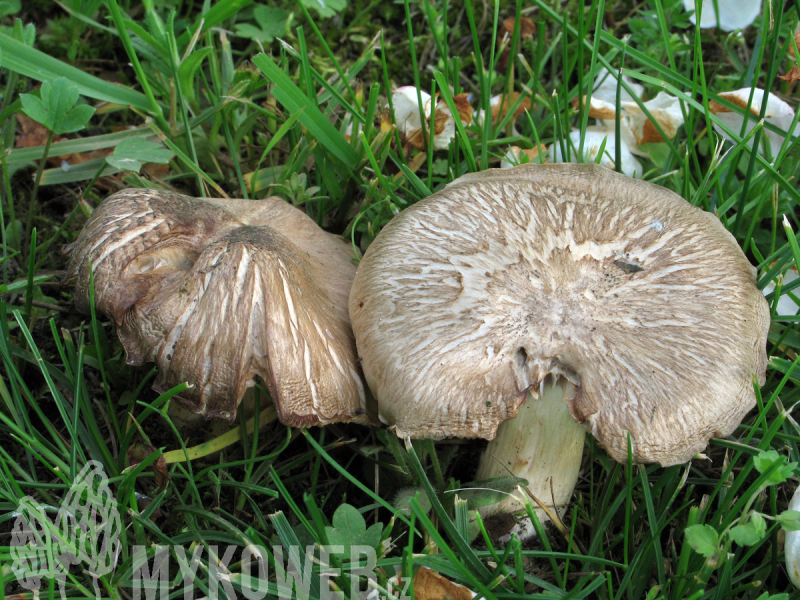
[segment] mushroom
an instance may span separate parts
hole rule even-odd
[[[622,140],[633,154],[644,155],[648,154],[638,147],[646,143],[657,143],[665,141],[655,124],[656,122],[668,139],[674,138],[678,129],[684,122],[679,100],[663,91],[650,100],[642,103],[655,121],[651,121],[642,108],[623,88],[621,92],[620,109],[620,132]],[[589,102],[589,117],[598,119],[603,130],[611,133],[615,132],[616,108],[616,99],[607,99],[611,91],[609,81],[617,82],[614,78],[608,77],[601,83],[595,82],[596,90]],[[633,91],[640,95],[642,86],[631,85]],[[574,109],[580,106],[576,97],[572,103]]]
[[[425,149],[425,140],[420,114],[419,99],[421,98],[427,121],[425,127],[433,130],[433,147],[438,150],[447,149],[450,143],[455,136],[456,127],[455,120],[445,100],[432,98],[427,92],[420,90],[418,98],[416,88],[412,86],[403,86],[393,91],[392,96],[392,103],[396,125],[404,141],[416,149]],[[470,124],[472,120],[472,108],[467,99],[467,94],[463,93],[453,96],[453,101],[459,116],[463,123]],[[388,127],[392,124],[387,106],[382,116],[382,127]]]
[[[700,28],[711,28],[719,26],[722,30],[727,32],[745,28],[752,24],[761,11],[761,0],[701,0],[701,14]],[[696,0],[682,0],[686,11],[696,11]],[[696,23],[696,12],[689,17],[692,23]]]
[[[798,272],[796,266],[792,266],[784,273],[777,278],[781,282],[782,290],[781,296],[778,299],[775,314],[778,316],[792,316],[797,315],[799,306],[791,297],[796,296],[796,292],[789,294],[783,288],[798,279]],[[773,293],[776,289],[776,281],[772,280],[762,289],[765,296]]]
[[[512,125],[512,136],[516,137],[520,135],[515,123],[518,117],[533,107],[530,97],[523,97],[521,101],[519,99],[521,95],[518,91],[510,94],[502,94],[494,96],[490,98],[490,112],[493,125],[495,125],[505,118],[506,116],[517,103],[519,101],[519,105],[514,112],[511,119]],[[481,109],[478,112],[475,119],[476,124],[482,127],[485,116],[485,111]]]
[[[76,283],[76,308],[88,314],[92,277],[97,309],[113,319],[130,365],[154,361],[160,370],[153,386],[160,393],[186,381],[191,386],[176,397],[179,403],[204,417],[233,421],[240,400],[257,375],[264,381],[272,396],[279,419],[285,424],[307,426],[345,420],[365,421],[365,397],[347,311],[347,298],[355,270],[352,252],[343,239],[323,231],[303,213],[277,197],[254,201],[240,200],[196,199],[168,191],[129,188],[111,196],[96,209],[76,241],[69,248],[68,278]]]
[[[737,134],[741,134],[744,121],[744,112],[750,102],[749,114],[745,130],[745,135],[751,131],[759,121],[764,100],[764,90],[760,88],[743,88],[735,91],[719,93],[719,97],[742,109],[742,114],[713,100],[708,103],[710,112]],[[773,94],[769,94],[766,101],[765,120],[784,132],[783,134],[765,128],[764,133],[769,141],[772,158],[777,157],[784,142],[786,136],[794,121],[795,111],[791,106]],[[713,128],[726,139],[731,140],[730,136],[715,123]],[[795,128],[791,134],[793,138],[800,136],[800,128]],[[752,137],[747,143],[748,148],[752,148],[753,142]]]
[[[616,102],[617,89],[618,83],[617,78],[611,75],[609,70],[604,67],[599,70],[594,82],[592,97],[608,102],[613,106]],[[644,92],[644,86],[635,82],[628,76],[622,74],[622,79],[635,94],[640,99]],[[628,93],[627,88],[620,86],[620,102],[635,102],[634,97]]]
[[[620,172],[631,177],[641,177],[643,173],[642,165],[633,155],[647,156],[647,152],[640,148],[642,144],[663,142],[664,138],[636,101],[623,87],[620,91],[620,107],[616,108],[616,79],[603,69],[594,82],[594,92],[588,104],[589,117],[597,119],[598,125],[586,127],[583,161],[588,162],[597,162],[611,169],[615,168],[615,153],[619,144],[621,160]],[[663,92],[643,104],[665,135],[672,140],[684,121],[678,99]],[[553,143],[549,150],[552,162],[565,161],[560,143]],[[569,142],[576,150],[580,148],[581,133],[577,128],[570,132]],[[637,96],[643,92],[642,86],[631,83],[629,79],[623,77]],[[616,117],[618,111],[620,116],[620,140],[616,134]],[[575,98],[572,103],[574,108],[579,108],[579,99]],[[600,150],[604,145],[606,149],[598,160]]]
[[[529,149],[524,149],[518,146],[512,145],[501,160],[501,164],[500,168],[511,168],[520,164],[525,164],[535,161],[542,162],[544,156],[538,158],[540,154],[543,155],[547,152],[547,148],[542,145],[535,146]]]
[[[590,126],[586,128],[583,149],[583,162],[595,162],[610,169],[615,169],[615,161],[617,141],[614,128],[605,126]],[[620,145],[621,172],[628,177],[641,177],[643,172],[642,164],[635,158],[623,136],[621,136]],[[568,143],[573,146],[571,163],[576,159],[580,147],[581,131],[575,128],[570,134]],[[549,159],[555,163],[561,163],[566,161],[560,144],[556,142],[549,147]]]
[[[710,437],[729,436],[756,402],[752,380],[765,381],[769,305],[756,285],[755,272],[734,239],[714,215],[704,212],[664,188],[617,174],[597,165],[531,164],[468,174],[396,216],[376,238],[361,261],[350,295],[350,314],[364,375],[379,404],[380,418],[401,437],[445,438],[450,436],[497,439],[480,472],[484,476],[514,474],[540,436],[548,435],[556,454],[581,445],[585,427],[615,460],[637,462],[672,465],[688,461],[705,447]],[[547,375],[560,376],[576,390],[564,396],[559,417],[543,416],[534,392]],[[525,477],[532,483],[551,479],[553,490],[576,478],[577,463]],[[500,425],[530,409],[535,419],[513,426],[529,432],[527,442],[520,435],[506,436]],[[550,500],[549,482],[542,500]]]

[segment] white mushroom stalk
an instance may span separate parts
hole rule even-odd
[[[750,101],[749,113],[743,137],[753,130],[759,122],[765,95],[764,89],[758,88],[743,88],[735,91],[719,93],[719,97],[739,108],[741,112],[736,111],[713,100],[709,102],[709,110],[725,125],[738,135],[742,133],[742,127],[745,123],[744,113]],[[769,94],[766,100],[765,122],[773,125],[781,131],[777,132],[764,127],[763,133],[769,142],[771,154],[773,159],[777,157],[787,136],[800,137],[800,127],[792,128],[795,112],[791,106],[773,94]],[[732,140],[726,131],[715,123],[714,127],[715,131],[727,140]],[[754,139],[750,138],[747,142],[748,148],[752,148]]]
[[[517,535],[524,540],[534,536],[535,530],[525,514],[525,502],[531,502],[541,523],[549,521],[553,513],[561,513],[568,503],[578,479],[586,430],[572,418],[567,405],[575,396],[574,386],[563,377],[544,379],[537,390],[531,389],[516,417],[499,424],[496,437],[491,441],[481,457],[475,478],[479,481],[512,475],[529,481],[524,494],[530,494],[536,499],[520,498],[514,493],[498,504],[479,508],[479,512],[483,518],[498,512],[516,513],[521,515]],[[547,507],[541,508],[536,501]]]
[[[719,19],[715,10],[715,0],[702,0],[701,7],[701,15],[700,28],[707,28],[718,27],[724,31],[728,32],[746,28],[753,23],[756,18],[761,12],[762,0],[716,0]],[[683,0],[684,8],[688,11],[696,11],[690,17],[691,23],[696,23],[697,5],[696,0]]]
[[[618,174],[596,165],[534,164],[469,174],[399,214],[377,236],[360,263],[351,292],[349,307],[361,366],[378,403],[380,418],[400,436],[438,439],[450,436],[497,439],[484,462],[504,475],[517,474],[519,449],[555,470],[528,481],[548,504],[568,467],[521,443],[518,434],[526,429],[531,437],[551,436],[556,427],[538,411],[550,400],[557,406],[557,420],[567,422],[566,412],[618,461],[657,462],[665,466],[686,462],[704,449],[710,438],[730,435],[755,403],[753,380],[765,381],[769,306],[756,284],[755,270],[719,220],[664,188]],[[564,378],[577,393],[541,402],[528,393],[549,376]],[[500,424],[516,418],[519,422],[501,430]],[[539,448],[557,444],[539,439]],[[565,435],[577,445],[581,435]],[[703,386],[686,385],[699,379]]]

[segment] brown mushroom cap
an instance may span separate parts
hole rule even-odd
[[[350,295],[350,314],[365,376],[379,403],[381,419],[402,436],[439,438],[449,436],[494,438],[498,423],[515,416],[529,389],[550,373],[564,376],[579,388],[569,410],[617,460],[626,461],[629,432],[635,461],[670,465],[686,461],[705,447],[710,437],[729,435],[755,403],[753,380],[764,381],[769,308],[755,281],[755,272],[732,236],[717,219],[664,188],[617,174],[596,165],[525,165],[467,175],[398,215],[373,242],[361,263]]]
[[[352,251],[343,239],[325,232],[303,213],[277,197],[259,201],[196,199],[170,192],[133,188],[114,194],[98,207],[69,251],[68,277],[76,281],[76,306],[85,313],[89,310],[90,278],[93,272],[97,309],[114,319],[130,365],[156,361],[160,371],[153,387],[161,393],[187,380],[192,386],[177,397],[184,406],[209,418],[234,420],[240,399],[256,375],[265,380],[282,423],[303,426],[346,420],[364,420],[365,398],[347,311],[347,298],[355,270]]]

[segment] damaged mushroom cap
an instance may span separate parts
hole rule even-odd
[[[616,98],[618,82],[617,76],[611,74],[609,70],[604,67],[599,70],[593,85],[592,97],[611,103],[612,105],[616,103]],[[630,77],[623,75],[622,79],[639,99],[644,94],[644,86],[633,81]],[[620,102],[634,102],[634,99],[624,86],[620,86]]]
[[[74,244],[69,247],[68,277],[76,283],[75,303],[80,311],[89,312],[90,279],[93,275],[97,309],[114,319],[130,365],[154,361],[160,369],[153,388],[162,393],[185,381],[191,386],[176,397],[183,406],[208,417],[232,421],[244,392],[258,375],[267,385],[282,423],[304,426],[347,420],[364,420],[365,398],[347,311],[347,298],[355,269],[349,247],[343,239],[323,231],[306,215],[277,197],[259,201],[198,199],[160,190],[130,189],[115,193],[97,208]]]
[[[549,374],[564,376],[577,387],[577,395],[567,403],[573,418],[587,428],[617,461],[627,460],[629,433],[634,461],[671,465],[687,461],[705,447],[710,437],[729,435],[755,403],[753,377],[764,383],[769,310],[750,265],[732,235],[715,218],[662,187],[625,177],[595,165],[528,165],[469,174],[396,216],[377,237],[361,262],[350,296],[350,314],[366,380],[379,402],[381,419],[402,436],[437,438],[449,436],[494,438],[498,424],[516,415],[530,388]]]
[[[455,136],[456,128],[455,118],[446,102],[438,97],[432,98],[428,93],[420,90],[418,98],[416,88],[412,86],[403,86],[393,91],[392,100],[395,122],[404,142],[417,149],[424,149],[429,128],[433,131],[433,147],[437,150],[447,149]],[[453,95],[453,103],[462,122],[467,125],[472,122],[472,108],[468,100],[468,93]],[[389,128],[391,124],[391,116],[387,107],[382,116],[382,127]],[[423,126],[420,114],[419,97],[423,104],[423,113],[429,121]]]
[[[748,103],[752,90],[752,101],[750,101],[750,114],[746,127],[745,134],[750,132],[759,121],[765,94],[764,90],[760,88],[743,88],[735,91],[719,93],[719,96],[743,110],[747,109]],[[787,133],[791,127],[795,116],[795,111],[791,106],[773,94],[769,94],[766,101],[765,120]],[[743,115],[713,100],[709,102],[709,110],[738,135],[741,131],[744,120]],[[773,158],[778,156],[785,139],[784,135],[765,128],[763,132],[767,137],[770,143],[770,148]],[[715,130],[726,139],[731,140],[730,136],[714,123]],[[796,138],[800,133],[800,128],[796,128],[791,135]],[[753,138],[748,141],[748,147],[752,147]]]
[[[674,138],[678,129],[684,122],[679,100],[665,92],[661,92],[654,98],[642,104],[649,111],[655,122],[650,120],[636,101],[624,101],[620,103],[621,137],[634,153],[645,155],[645,152],[638,150],[639,144],[664,142],[664,138],[656,126],[656,122],[668,139]],[[605,100],[599,97],[592,96],[589,103],[589,117],[601,120],[605,129],[613,130],[615,128],[616,106],[614,102]],[[579,104],[577,98],[573,101],[573,105],[576,109]]]
[[[583,149],[583,162],[596,162],[612,170],[615,168],[617,139],[615,130],[613,126],[591,126],[586,128]],[[634,156],[626,140],[621,135],[620,146],[621,172],[628,177],[642,177],[643,169],[641,164]],[[559,143],[553,143],[549,149],[549,157],[552,163],[572,162],[576,160],[580,148],[581,134],[580,130],[575,129],[570,134],[569,141],[573,146],[572,155],[570,161],[566,161]],[[602,147],[603,153],[599,160],[597,159]]]

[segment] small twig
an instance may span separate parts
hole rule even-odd
[[[36,307],[43,308],[50,310],[54,310],[63,313],[67,313],[71,312],[70,309],[65,308],[59,305],[54,304],[36,300],[31,300],[31,305]],[[24,303],[25,298],[21,295],[18,299],[19,303]]]

